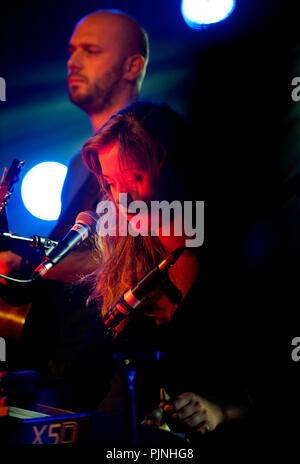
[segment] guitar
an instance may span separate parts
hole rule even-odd
[[[22,328],[29,310],[29,305],[16,306],[12,306],[0,297],[0,316],[1,336],[18,340],[20,337]],[[5,169],[0,182],[0,229],[7,230],[8,226],[6,215],[5,207],[12,192],[15,183],[18,182],[21,169],[25,161],[21,161],[14,159],[9,169]]]
[[[18,183],[20,171],[25,161],[21,161],[14,159],[9,169],[7,171],[5,168],[0,184],[0,229],[4,229],[7,230],[8,228],[7,220],[4,207],[6,206],[9,198],[13,190],[13,186],[17,181]]]

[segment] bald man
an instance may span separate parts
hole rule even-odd
[[[94,132],[98,129],[107,121],[109,117],[137,99],[144,78],[149,55],[148,46],[148,39],[145,32],[133,19],[118,11],[104,11],[91,13],[78,22],[70,39],[69,46],[70,57],[68,61],[68,88],[71,101],[85,111],[90,118]]]

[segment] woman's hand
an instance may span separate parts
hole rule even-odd
[[[209,401],[206,399],[192,392],[185,392],[177,397],[171,404],[164,404],[163,407],[165,413],[171,416],[172,419],[181,421],[189,428],[196,428],[197,431],[204,432],[213,430],[220,424],[226,420],[226,415],[223,408],[217,404]]]

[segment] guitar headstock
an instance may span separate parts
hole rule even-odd
[[[12,192],[14,184],[18,182],[21,169],[25,161],[21,161],[14,159],[9,169],[4,171],[0,184],[0,213],[2,209],[7,203],[8,199]]]

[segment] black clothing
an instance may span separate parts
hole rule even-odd
[[[210,400],[222,403],[245,404],[251,408],[247,393],[241,363],[236,351],[237,338],[233,339],[237,327],[230,330],[230,320],[218,317],[216,310],[204,311],[204,304],[200,299],[202,285],[199,278],[170,321],[160,325],[155,324],[154,318],[145,315],[141,307],[135,312],[121,334],[114,341],[108,340],[104,326],[100,319],[93,327],[85,341],[78,355],[67,371],[68,386],[73,388],[75,402],[72,407],[76,410],[96,409],[103,398],[100,393],[105,391],[114,371],[118,370],[126,385],[126,376],[133,368],[136,372],[137,419],[143,420],[145,415],[157,407],[160,401],[159,393],[162,386],[172,398],[184,392],[194,392]],[[121,360],[131,360],[127,365]]]
[[[61,213],[56,224],[49,237],[54,240],[58,240],[62,239],[73,225],[78,214],[83,211],[90,210],[95,211],[97,205],[101,198],[99,186],[96,176],[87,169],[82,160],[81,152],[78,152],[70,161],[66,178],[64,184],[61,197],[62,204]]]

